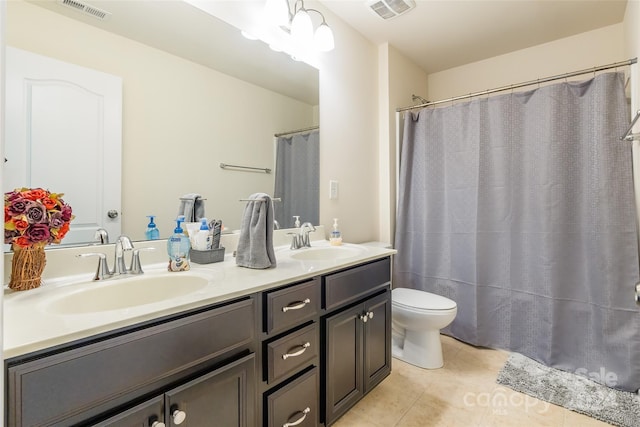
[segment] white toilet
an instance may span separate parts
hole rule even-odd
[[[440,338],[440,330],[450,324],[454,319],[457,313],[457,306],[455,302],[442,296],[419,290],[404,288],[397,288],[392,290],[392,355],[397,358],[413,365],[429,369],[441,368],[443,364],[442,348]]]

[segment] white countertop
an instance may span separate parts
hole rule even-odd
[[[372,246],[344,244],[354,249],[354,256],[328,261],[301,261],[290,257],[308,249],[291,250],[286,246],[276,248],[277,268],[261,270],[238,267],[231,253],[226,253],[224,262],[203,265],[191,263],[191,271],[168,273],[166,262],[149,265],[143,263],[144,277],[175,275],[194,275],[206,278],[208,282],[206,286],[193,292],[173,298],[129,308],[74,314],[60,314],[51,309],[51,302],[71,294],[83,291],[92,286],[106,286],[110,283],[116,283],[118,278],[100,282],[87,282],[92,275],[79,275],[50,280],[46,285],[33,290],[18,292],[6,290],[4,297],[4,359],[11,358],[135,324],[175,313],[250,294],[354,265],[394,254],[396,250]],[[314,241],[311,246],[331,248],[327,241]],[[121,298],[127,298],[126,292]]]

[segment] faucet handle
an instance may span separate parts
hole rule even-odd
[[[141,248],[133,250],[131,265],[129,271],[130,274],[143,274],[144,272],[142,269],[139,254],[142,251],[154,251],[157,249],[153,247],[148,247],[144,248]]]
[[[288,232],[287,235],[290,235],[292,238],[290,249],[294,250],[300,248],[300,237],[298,233],[292,232]]]
[[[95,253],[85,253],[76,255],[76,257],[82,257],[80,258],[88,257],[97,256],[99,260],[95,275],[92,280],[96,281],[106,279],[112,276],[113,274],[109,269],[107,262],[106,255],[103,253]]]

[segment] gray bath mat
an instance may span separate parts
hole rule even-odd
[[[548,367],[517,353],[512,353],[498,375],[497,382],[514,390],[614,425],[626,427],[637,427],[640,423],[640,397],[636,394],[613,389],[577,375]]]

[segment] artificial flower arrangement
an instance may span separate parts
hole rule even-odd
[[[22,248],[38,245],[46,245],[52,243],[60,243],[69,230],[71,219],[73,221],[72,208],[62,200],[63,193],[52,193],[41,188],[21,188],[5,193],[4,198],[5,232],[5,243]]]

